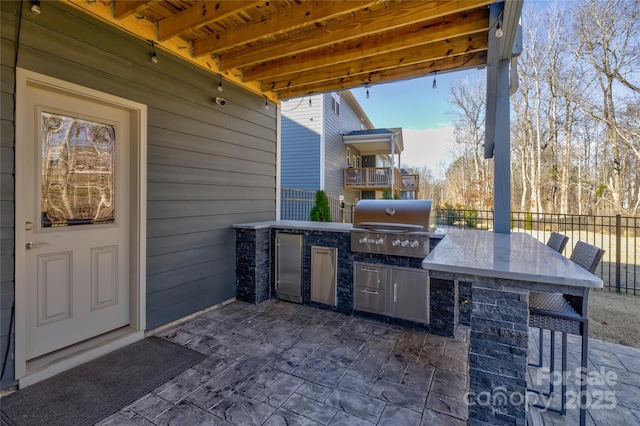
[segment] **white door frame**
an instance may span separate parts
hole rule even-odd
[[[131,132],[130,139],[131,182],[136,184],[131,186],[130,207],[130,325],[131,333],[121,334],[113,339],[106,339],[100,347],[85,349],[79,354],[71,355],[51,365],[47,365],[36,372],[27,371],[26,346],[26,312],[29,305],[26,295],[25,275],[26,261],[26,252],[23,247],[15,247],[15,378],[20,381],[20,387],[31,384],[130,343],[143,338],[146,325],[146,199],[147,171],[147,106],[142,104],[16,67],[15,165],[16,169],[15,194],[25,194],[33,189],[26,188],[22,176],[23,172],[17,170],[24,165],[25,143],[31,143],[25,139],[27,122],[26,117],[26,94],[28,87],[36,87],[130,111]],[[16,195],[15,200],[15,242],[25,241],[24,219],[28,214],[23,196]]]

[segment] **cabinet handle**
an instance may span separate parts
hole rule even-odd
[[[379,273],[379,270],[377,269],[373,269],[362,267],[361,269],[362,271],[371,272]]]
[[[377,291],[372,291],[364,289],[360,291],[363,293],[368,294],[379,295],[379,292]]]
[[[397,301],[397,282],[394,282],[394,303],[398,302]]]
[[[279,286],[279,276],[280,250],[280,243],[279,239],[276,238],[275,245],[275,257],[276,261],[275,270],[275,279],[274,286],[275,290],[278,290]]]
[[[314,252],[319,253],[332,254],[333,250],[331,249],[314,249]]]

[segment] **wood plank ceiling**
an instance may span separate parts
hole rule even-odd
[[[157,49],[168,51],[212,72],[274,100],[411,78],[467,68],[480,67],[486,65],[489,27],[489,5],[497,0],[403,1],[382,0],[310,1],[295,0],[251,1],[216,0],[212,1],[172,0],[135,1],[131,0],[67,0],[65,1],[142,38],[153,41]]]

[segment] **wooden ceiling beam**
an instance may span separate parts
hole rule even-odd
[[[243,69],[243,78],[247,81],[259,80],[309,70],[327,65],[333,65],[405,48],[423,45],[459,36],[469,35],[488,30],[489,26],[488,9],[480,9],[467,14],[457,14],[402,28],[396,31],[381,33],[361,39],[353,40],[336,45],[303,53],[293,56],[255,65]]]
[[[377,72],[355,76],[347,77],[276,91],[279,99],[284,99],[298,97],[314,93],[343,90],[370,84],[370,85],[422,77],[430,74],[436,71],[439,73],[482,67],[486,65],[486,52],[482,51],[480,52],[458,56],[438,61],[431,61],[393,68]]]
[[[117,19],[121,19],[131,14],[136,13],[144,9],[154,1],[123,0],[113,0],[112,4],[112,8],[113,16]]]
[[[487,50],[487,38],[486,33],[479,33],[475,35],[464,36],[428,44],[375,55],[353,61],[316,68],[312,72],[306,71],[288,75],[272,80],[264,79],[261,86],[263,90],[275,91],[297,86],[312,84],[319,82],[369,73],[373,70],[383,70],[428,61],[435,61],[471,53]]]
[[[60,0],[65,3],[89,15],[100,19],[118,28],[123,31],[133,34],[143,40],[151,40],[155,39],[156,29],[155,24],[148,20],[144,19],[139,19],[135,16],[131,14],[123,19],[115,19],[113,15],[111,4],[105,4],[100,1],[94,3],[88,4],[86,0]],[[173,38],[166,41],[157,43],[156,49],[161,48],[172,54],[178,58],[216,76],[219,74],[215,61],[211,57],[193,58],[190,54],[187,42],[180,38]],[[277,98],[273,92],[262,92],[257,82],[250,83],[246,83],[241,80],[239,76],[231,72],[224,74],[227,80],[254,93],[266,96],[277,103]]]
[[[265,37],[280,34],[299,27],[312,24],[341,15],[364,9],[373,4],[380,2],[380,0],[355,1],[351,0],[339,3],[323,1],[309,2],[291,6],[293,8],[274,14],[265,16],[259,22],[252,22],[192,41],[192,50],[194,57],[213,53],[258,40]]]
[[[437,1],[422,1],[395,3],[386,8],[348,18],[329,26],[320,26],[313,29],[295,34],[283,41],[274,43],[267,43],[249,50],[220,56],[219,65],[220,69],[238,68],[287,56],[294,55],[307,50],[314,49],[346,41],[354,38],[358,38],[450,14],[471,10],[491,3],[495,0],[456,0],[447,2]]]
[[[161,20],[157,22],[158,28],[158,41],[163,41],[176,36],[188,30],[192,30],[218,20],[221,20],[241,10],[262,5],[265,1],[245,1],[223,0],[206,0],[198,3],[188,8]]]

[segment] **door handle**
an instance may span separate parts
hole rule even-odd
[[[394,282],[393,288],[394,294],[394,303],[398,302],[397,301],[397,282]]]
[[[30,242],[26,242],[25,246],[27,250],[29,250],[42,246],[48,246],[49,244],[45,242],[34,242],[28,241]]]
[[[379,295],[379,292],[377,291],[372,291],[364,289],[362,289],[361,292],[366,294]]]

